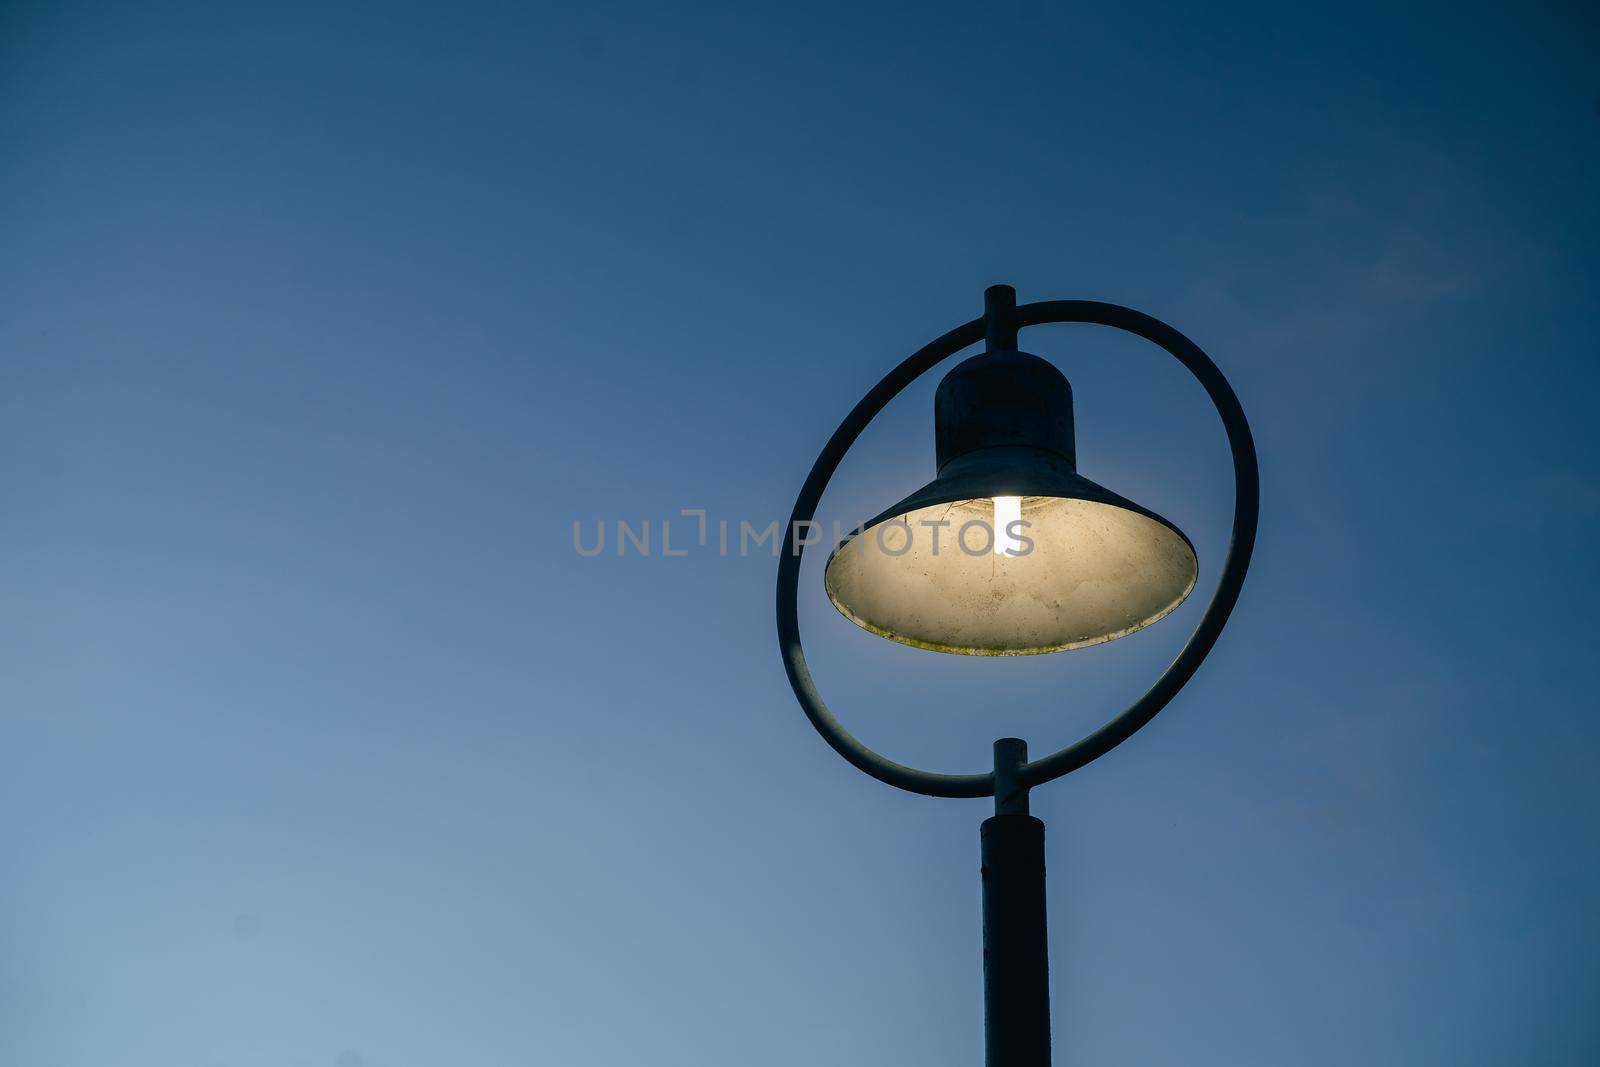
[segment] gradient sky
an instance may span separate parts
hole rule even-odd
[[[877,377],[925,340],[979,313],[983,286],[1131,304],[1184,329],[1228,372],[1253,422],[1264,474],[1260,549],[1233,623],[1181,699],[1127,746],[1033,797],[1048,834],[1054,1033],[1062,1065],[1589,1065],[1600,1059],[1596,525],[1600,525],[1600,132],[1594,14],[1575,5],[693,5],[13,3],[0,16],[0,1051],[6,1067],[715,1067],[981,1063],[978,828],[987,804],[898,794],[844,765],[811,731],[788,692],[773,639],[771,555],[577,556],[572,521],[781,520],[826,437]],[[983,771],[993,738],[1019,733],[1040,753],[1069,742],[1127,704],[1180,646],[1201,605],[1109,646],[1020,661],[944,657],[871,638],[826,605],[817,557],[803,571],[805,637],[822,693],[869,744],[935,770]],[[1224,440],[1199,388],[1159,350],[1101,329],[1053,327],[1023,336],[1074,380],[1083,472],[1179,523],[1214,582],[1231,506]],[[823,504],[825,518],[860,519],[932,476],[931,374],[898,400],[858,445]]]

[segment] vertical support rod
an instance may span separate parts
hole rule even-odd
[[[1050,1067],[1050,1036],[1045,896],[1044,824],[1027,813],[1026,787],[1021,785],[1017,773],[1026,761],[1026,745],[1020,740],[1007,738],[995,742],[996,814],[981,825],[986,1058],[987,1067]]]
[[[1016,738],[1002,738],[994,742],[993,751],[995,815],[1029,814],[1029,788],[1022,781],[1022,770],[1027,762],[1027,746],[1024,740]]]
[[[1018,343],[1018,328],[1016,322],[1016,294],[1014,288],[1008,285],[995,285],[985,289],[985,312],[984,316],[986,351],[1016,351]]]

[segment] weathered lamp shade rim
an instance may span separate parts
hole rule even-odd
[[[1196,583],[1192,580],[1182,594],[1161,610],[1123,629],[1080,640],[1034,647],[984,647],[946,644],[916,639],[908,635],[895,632],[858,615],[840,600],[830,587],[828,594],[830,601],[842,616],[862,629],[880,637],[914,648],[947,654],[989,657],[1016,657],[1048,654],[1096,646],[1127,636],[1144,629],[1175,611],[1187,598]]]
[[[1008,648],[957,646],[919,640],[892,631],[854,614],[829,592],[830,600],[841,615],[861,628],[877,636],[914,648],[947,654],[988,657],[1015,657],[1041,655],[1090,647],[1106,643],[1139,631],[1160,620],[1175,611],[1187,597],[1187,593],[1156,614],[1122,630],[1083,640],[1038,647]]]
[[[848,620],[870,633],[908,646],[943,653],[980,656],[1016,656],[1045,654],[1102,644],[1144,629],[1177,609],[1197,585],[1198,562],[1192,541],[1171,521],[1077,473],[1067,458],[1044,448],[998,447],[969,452],[947,463],[938,477],[866,522],[842,540],[829,555],[824,572],[824,587],[831,603]],[[898,519],[908,524],[920,512],[946,505],[991,500],[997,497],[1021,497],[1024,518],[1053,507],[1075,508],[1080,517],[1099,515],[1166,562],[1154,584],[1155,598],[1130,615],[1104,614],[1090,632],[1069,632],[1047,637],[1048,628],[1033,628],[1028,639],[955,640],[934,635],[928,626],[894,624],[894,611],[875,610],[860,610],[861,566],[836,566],[858,538],[867,537],[884,524]],[[954,554],[960,550],[947,547],[946,564],[922,559],[922,567],[973,565]],[[879,559],[877,582],[888,581],[900,561]],[[958,619],[961,610],[952,605],[949,617]]]

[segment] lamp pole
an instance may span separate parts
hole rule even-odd
[[[1044,822],[1028,813],[1028,788],[1019,778],[1026,761],[1026,741],[1007,737],[994,742],[995,814],[981,824],[986,1061],[992,1067],[1048,1067],[1050,1060],[1050,1024],[1045,879]]]
[[[1088,764],[1125,740],[1160,712],[1191,677],[1214,645],[1238,598],[1253,549],[1259,508],[1259,478],[1253,438],[1237,397],[1221,371],[1192,341],[1165,323],[1128,308],[1092,301],[1049,301],[1017,306],[1010,286],[993,286],[985,292],[985,315],[956,327],[900,362],[859,402],[827,442],[800,490],[784,540],[777,577],[777,633],[786,673],[801,708],[823,739],[852,765],[888,785],[929,796],[959,798],[994,797],[995,813],[981,825],[986,1055],[987,1067],[1048,1067],[1051,1059],[1045,893],[1044,824],[1029,813],[1029,790]],[[901,503],[906,507],[973,497],[1032,496],[1040,485],[1048,503],[1132,513],[1148,518],[1151,545],[1187,546],[1187,540],[1161,518],[1076,475],[1071,439],[1070,387],[1040,377],[1039,359],[1014,352],[1021,327],[1062,322],[1094,323],[1130,332],[1163,348],[1185,366],[1205,389],[1227,433],[1235,482],[1234,512],[1228,550],[1210,601],[1182,650],[1144,695],[1093,733],[1042,759],[1029,762],[1025,741],[1013,737],[995,741],[991,771],[949,775],[896,763],[867,747],[839,723],[816,689],[805,659],[798,624],[797,597],[803,543],[795,532],[813,520],[823,492],[846,452],[875,416],[913,381],[950,356],[984,339],[995,358],[966,373],[952,393],[950,441],[975,443],[984,451],[975,465],[962,452],[940,467],[961,468],[953,490],[942,492],[940,479]],[[1054,651],[1115,638],[1167,613],[1176,602],[1125,629],[1107,629],[1074,643],[1058,633],[1010,644],[981,646],[937,632],[938,641],[876,621],[834,598],[842,613],[882,636],[938,651],[984,654]],[[879,610],[892,568],[850,577]],[[1066,413],[1040,409],[1039,388],[1055,390],[1066,397]],[[939,425],[941,453],[946,447],[946,426]],[[998,447],[1014,436],[1022,447]]]

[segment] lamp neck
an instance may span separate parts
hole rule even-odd
[[[982,449],[1016,447],[1046,450],[1059,456],[1076,471],[1072,389],[1066,378],[1052,363],[1033,355],[1013,350],[996,350],[972,357],[952,369],[940,383],[935,396],[936,463],[939,469],[965,454]]]
[[[942,379],[935,397],[936,465],[942,471],[948,463],[972,451],[1001,447],[1039,448],[1058,455],[1075,471],[1075,438],[1071,387],[1064,375],[1050,362],[1017,349],[1018,332],[1015,289],[1005,284],[986,289],[984,318],[986,351],[959,364]]]
[[[1018,329],[1015,318],[1016,294],[1013,287],[1006,285],[994,285],[985,290],[985,311],[984,316],[986,347],[987,352],[1006,351],[1016,351],[1018,344]]]
[[[1029,814],[1029,787],[1021,781],[1021,773],[1027,762],[1027,746],[1025,740],[1014,738],[1003,738],[995,741],[993,746],[994,764],[994,795],[996,815]]]

